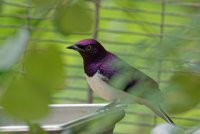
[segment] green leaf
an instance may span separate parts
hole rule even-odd
[[[28,53],[25,58],[24,63],[26,74],[26,78],[30,81],[36,85],[37,85],[48,91],[53,92],[57,89],[61,87],[63,84],[63,75],[62,60],[60,56],[56,47],[50,46],[49,47],[44,50],[45,51],[40,51],[34,50]]]
[[[47,7],[51,6],[55,6],[56,2],[57,4],[59,0],[31,0],[31,2],[38,6],[43,6]]]
[[[118,122],[125,116],[125,112],[122,107],[113,107],[108,110],[103,112],[91,114],[90,116],[86,117],[76,121],[72,122],[66,126],[64,128],[64,132],[63,130],[62,134],[88,134],[111,133],[111,131],[117,122]]]
[[[29,32],[27,30],[23,29],[21,31],[20,29],[18,33],[15,37],[7,39],[5,42],[1,47],[0,45],[0,71],[3,71],[9,69],[15,62],[16,64],[16,62],[24,51],[26,47],[27,43],[29,39]]]
[[[88,32],[92,29],[93,23],[93,18],[92,11],[88,8],[90,7],[88,3],[84,1],[80,0],[79,1],[75,0],[68,0],[58,6],[55,13],[54,22],[57,29],[64,34],[69,34],[73,32]]]
[[[29,133],[32,134],[49,134],[42,128],[41,128],[39,124],[35,123],[29,123]]]
[[[154,128],[152,129],[151,134],[159,134],[163,133],[172,134],[187,134],[189,133],[185,132],[185,130],[177,126],[173,126],[169,124],[159,124]]]
[[[200,76],[190,73],[186,73],[184,74],[176,74],[172,77],[170,81],[170,86],[166,89],[168,89],[166,92],[165,98],[168,110],[173,113],[177,113],[184,112],[191,109],[195,106],[200,102],[200,89],[199,91],[200,85]]]
[[[22,79],[15,80],[14,79],[8,88],[5,92],[1,100],[1,103],[5,111],[10,114],[22,120],[30,120],[40,118],[47,114],[48,110],[48,105],[50,102],[50,97],[48,93],[44,92],[44,90],[33,85],[25,79],[21,78]]]
[[[12,79],[14,72],[13,70],[11,70],[4,72],[0,72],[0,90],[5,88],[5,86],[6,88],[8,84],[9,86],[9,82],[13,80]],[[1,96],[1,91],[0,93],[0,98]]]
[[[123,11],[125,13],[124,15],[129,17],[130,19],[139,20],[148,20],[147,16],[144,15],[140,13],[135,12],[133,13],[129,11],[131,10],[135,10],[133,9],[137,10],[141,8],[139,8],[140,3],[139,5],[138,1],[130,0],[112,0],[116,6],[120,7]],[[150,25],[142,23],[140,23],[136,25],[146,32],[151,33],[151,34],[155,33],[155,28]],[[144,2],[145,2],[145,0],[141,0]]]
[[[2,10],[2,2],[4,1],[0,0],[0,14]]]
[[[63,76],[62,61],[60,55],[59,56],[58,51],[55,47],[51,46],[50,46],[45,49],[45,51],[38,51],[34,50],[26,53],[26,55],[24,59],[24,67],[25,73],[23,77],[21,78],[13,80],[3,95],[1,102],[6,112],[22,120],[29,120],[36,119],[42,117],[47,114],[48,110],[48,106],[51,102],[50,98],[52,94],[55,90],[59,88],[62,83],[63,86],[62,74]]]
[[[39,17],[43,17],[49,13],[53,9],[62,1],[64,0],[31,0],[31,4],[34,4],[36,8],[36,10],[35,15]]]
[[[113,0],[114,3],[119,6],[125,8],[130,8],[128,9],[132,8],[132,9],[136,7],[137,7],[137,6],[136,2],[128,0]]]

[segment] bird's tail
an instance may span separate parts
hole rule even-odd
[[[175,125],[175,124],[169,116],[160,108],[159,109],[160,113],[159,116],[169,123],[169,124],[174,125]]]
[[[154,112],[168,123],[172,125],[176,125],[175,124],[172,120],[162,109],[163,108],[157,107],[153,107],[155,108],[151,108]]]
[[[151,105],[149,102],[146,106],[148,107],[160,117],[170,124],[172,125],[176,125],[175,124],[172,120],[164,111],[163,109],[162,111],[162,108],[158,106],[156,106],[156,105],[151,103]]]
[[[135,101],[140,104],[145,105],[148,107],[156,114],[167,122],[172,125],[176,125],[175,124],[172,120],[164,111],[163,109],[162,111],[161,105],[157,103],[154,103],[144,99],[138,98],[136,98]]]

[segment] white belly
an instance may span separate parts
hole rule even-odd
[[[123,98],[127,98],[128,94],[118,89],[115,89],[109,85],[104,81],[102,79],[103,76],[97,72],[93,77],[88,77],[86,74],[86,78],[89,85],[94,92],[100,97],[105,99],[109,101],[120,100],[125,99]]]

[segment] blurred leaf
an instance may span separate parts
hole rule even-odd
[[[0,14],[2,10],[2,6],[3,0],[0,0]]]
[[[137,1],[131,0],[112,0],[116,5],[124,9],[124,11],[129,11],[131,9],[136,9],[140,7],[138,6],[142,3]],[[140,1],[144,2],[147,0],[142,0]]]
[[[73,32],[88,32],[92,29],[93,23],[93,16],[88,3],[85,2],[87,1],[79,0],[80,1],[74,0],[67,0],[69,1],[65,1],[56,9],[54,21],[55,25],[59,31],[65,34],[69,34]]]
[[[187,28],[187,32],[188,31],[185,35],[185,38],[189,37],[190,38],[195,38],[195,40],[190,41],[193,42],[197,41],[199,44],[200,39],[198,38],[200,34],[200,29],[199,31],[200,27],[200,17],[199,16],[197,17],[192,16],[194,17],[190,17],[190,22],[189,23],[190,27]],[[200,12],[198,13],[199,15],[200,13]]]
[[[161,43],[163,44],[161,45],[156,46],[158,47],[153,48],[151,53],[153,54],[151,54],[155,59],[158,58],[163,58],[163,59],[167,57],[170,58],[174,58],[174,56],[177,60],[181,57],[180,54],[182,51],[183,47],[179,47],[179,49],[177,49],[177,47],[185,44],[189,44],[191,42],[188,40],[180,39],[176,36],[178,35],[180,37],[185,37],[187,35],[188,31],[187,29],[182,30],[184,29],[179,30],[175,29],[177,30],[173,30],[165,33],[164,37]],[[160,44],[160,40],[155,40],[150,43],[154,44],[152,43],[159,44]],[[154,61],[158,62],[155,60],[154,60]],[[181,63],[181,60],[180,61]]]
[[[125,115],[125,111],[118,107],[113,107],[113,108],[106,110],[103,112],[97,112],[89,116],[73,122],[71,124],[67,124],[66,127],[64,125],[65,130],[61,133],[64,134],[90,134],[107,133],[112,133],[112,131],[114,128],[115,124],[121,120]]]
[[[116,2],[116,6],[117,5],[124,8],[133,8],[137,7],[137,6],[136,2],[128,0],[113,0],[114,2],[115,4]]]
[[[197,5],[196,7],[194,3],[194,6],[189,6],[191,7],[186,8],[187,12],[193,14],[198,14],[200,12],[198,4],[199,1],[197,1]],[[194,1],[193,0],[193,2],[194,2]]]
[[[37,6],[35,6],[36,8],[35,13],[34,15],[39,17],[43,17],[52,11],[52,9],[53,9],[61,2],[65,0],[31,0],[31,4],[32,3]],[[38,22],[39,24],[39,21]]]
[[[162,133],[167,134],[186,134],[184,130],[176,126],[174,126],[167,124],[160,124],[158,125],[154,128],[152,129],[151,134],[164,134]]]
[[[54,6],[57,4],[55,3],[59,3],[57,2],[61,0],[31,0],[31,2],[38,6],[42,6],[47,7]]]
[[[167,89],[165,97],[166,102],[168,111],[169,111],[172,113],[177,113],[184,112],[191,109],[195,106],[200,102],[200,89],[199,91],[200,85],[200,76],[190,73],[186,73],[182,74],[176,74],[173,76],[172,77],[170,81],[170,85]]]
[[[195,126],[197,127],[192,127],[187,131],[188,133],[186,134],[199,134],[200,132],[200,128],[199,130],[200,126]]]
[[[42,87],[44,91],[45,88],[48,92],[54,92],[56,88],[57,89],[59,88],[63,85],[63,75],[62,60],[60,56],[56,47],[50,46],[49,47],[44,50],[45,51],[40,51],[34,50],[28,53],[25,57],[24,63],[26,74],[26,78],[34,84],[35,84]]]
[[[130,18],[133,18],[135,20],[148,20],[148,18],[142,14],[137,12],[132,13],[131,10],[138,10],[139,4],[137,1],[125,0],[111,0],[124,11],[125,15],[126,15]],[[135,24],[143,30],[148,33],[152,33],[151,34],[155,33],[155,28],[150,25],[143,23],[138,23],[140,24]],[[143,0],[144,3],[145,0]]]
[[[55,89],[58,89],[62,83],[62,76],[63,72],[62,67],[62,62],[59,54],[56,48],[52,46],[48,46],[45,51],[38,51],[34,50],[27,53],[25,57],[24,64],[25,73],[23,77],[12,81],[8,88],[3,95],[2,100],[2,105],[7,112],[12,115],[20,119],[25,120],[30,120],[39,118],[47,114],[48,110],[48,106],[51,102],[50,98]]]
[[[21,79],[16,80],[12,81],[12,82],[8,88],[5,92],[1,100],[1,103],[5,111],[19,119],[26,120],[36,119],[41,117],[48,113],[48,105],[50,102],[50,97],[48,93],[44,92],[44,90],[40,88],[36,87],[30,83],[26,80],[21,78]]]
[[[35,123],[29,123],[29,134],[49,134],[42,128],[41,128],[39,124]]]
[[[29,37],[29,32],[27,30],[23,29],[24,30],[19,30],[18,35],[17,33],[16,37],[10,38],[7,40],[6,41],[1,47],[0,45],[0,71],[2,71],[6,70],[10,67],[15,63],[16,63],[16,62],[24,51],[26,47]]]
[[[12,70],[11,70],[4,72],[0,72],[0,90],[3,89],[8,86],[10,81],[12,81],[12,77],[14,73],[14,71]],[[0,91],[0,99],[2,94]]]
[[[200,72],[200,61],[191,60],[189,65],[186,67],[194,71],[195,72]],[[200,60],[200,57],[199,58]]]

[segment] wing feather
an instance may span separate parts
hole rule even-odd
[[[145,74],[141,71],[133,67],[116,56],[112,54],[107,58],[109,59],[104,60],[103,64],[100,66],[99,71],[102,76],[104,76],[103,80],[107,82],[109,84],[117,89],[124,90],[122,91],[130,93],[139,97],[151,99],[156,97],[156,100],[154,101],[157,101],[161,99],[160,96],[162,96],[158,86],[157,82],[150,77]]]

